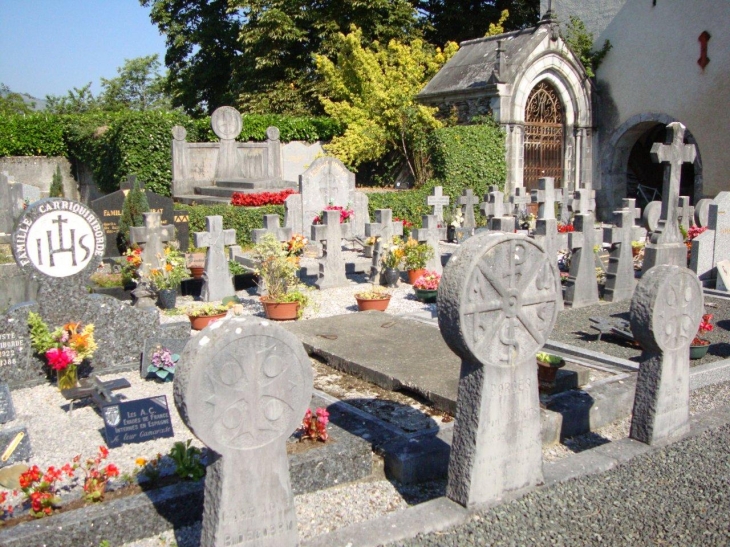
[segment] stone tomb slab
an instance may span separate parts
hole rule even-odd
[[[15,419],[16,414],[8,384],[0,381],[0,425],[11,421]]]
[[[401,318],[381,312],[360,312],[351,314],[291,323],[282,325],[300,339],[309,353],[322,357],[333,367],[371,382],[385,389],[392,390],[406,389],[415,392],[432,402],[435,408],[451,413],[455,412],[459,373],[461,361],[447,346],[436,329],[420,322]]]

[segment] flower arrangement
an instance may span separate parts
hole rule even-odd
[[[374,246],[379,239],[380,239],[379,236],[370,236],[365,239],[364,244],[367,246]]]
[[[403,244],[404,262],[404,266],[406,270],[417,270],[425,268],[426,264],[434,255],[434,249],[427,243],[419,243],[416,239],[410,238]]]
[[[121,270],[123,283],[127,284],[139,278],[139,269],[142,264],[142,249],[136,246],[135,247],[127,249],[123,255],[122,267]]]
[[[270,192],[248,193],[233,192],[231,199],[231,205],[236,206],[242,206],[257,207],[267,205],[283,205],[287,197],[298,192],[293,189],[287,189],[277,192]]]
[[[558,222],[557,227],[557,228],[558,233],[567,233],[574,232],[574,228],[573,224],[567,223]]]
[[[312,224],[318,225],[323,223],[323,220],[325,216],[325,211],[340,211],[340,223],[349,222],[354,216],[354,212],[349,206],[345,207],[341,206],[337,206],[330,203],[330,205],[325,206],[324,210],[321,212],[313,219]]]
[[[146,477],[152,483],[156,482],[159,478],[161,473],[161,468],[162,454],[158,453],[156,457],[150,460],[148,460],[142,457],[136,458],[135,463],[138,469],[135,469],[135,474],[140,474]]]
[[[91,358],[97,348],[94,338],[94,324],[88,324],[82,328],[80,322],[71,322],[57,328],[51,332],[39,314],[30,311],[28,318],[30,330],[31,345],[36,353],[44,355],[50,368],[57,371],[64,370],[70,367],[73,371],[84,359]]]
[[[90,502],[97,502],[103,500],[107,484],[110,478],[119,476],[119,470],[114,464],[110,463],[102,467],[102,463],[108,456],[109,452],[107,448],[103,446],[99,446],[99,452],[96,457],[87,459],[83,467],[79,466],[80,456],[74,457],[74,468],[80,467],[85,475],[83,487],[85,499]]]
[[[403,224],[403,233],[404,237],[409,237],[414,225],[411,221],[397,217],[394,217],[393,220],[395,222],[402,222]]]
[[[703,333],[712,331],[714,327],[711,322],[713,317],[713,314],[704,314],[701,319],[698,329],[697,333],[691,342],[690,346],[705,346],[710,344],[710,341],[705,339],[700,336]]]
[[[299,268],[299,257],[289,253],[288,244],[282,245],[273,234],[266,234],[253,249],[253,257],[259,264],[257,272],[270,300],[283,302],[289,293],[296,292],[299,282],[297,275]]]
[[[176,364],[180,358],[180,354],[174,354],[167,348],[158,345],[152,354],[151,358],[151,362],[148,368],[148,373],[153,373],[162,380],[167,381],[171,380],[174,374]]]
[[[455,228],[459,228],[459,227],[463,226],[464,219],[462,210],[460,207],[456,207],[452,215],[451,216],[450,225]]]
[[[157,290],[173,289],[177,288],[182,280],[190,277],[191,273],[187,266],[185,257],[180,251],[168,245],[162,253],[157,253],[157,265],[149,270],[149,280],[153,283]]]
[[[201,305],[191,305],[184,309],[184,313],[191,317],[202,317],[218,315],[227,312],[230,307],[234,304],[232,302],[227,305],[219,304],[205,303]]]
[[[373,285],[370,290],[360,292],[355,294],[355,297],[362,300],[376,300],[389,299],[392,295],[389,291],[384,288],[379,286]]]
[[[394,237],[392,243],[384,248],[381,260],[384,267],[387,268],[399,268],[404,258],[405,254],[401,239],[397,237]]]
[[[415,289],[426,290],[437,290],[441,279],[441,275],[434,271],[428,270],[414,282],[413,286]]]
[[[301,234],[293,234],[289,241],[286,244],[286,249],[289,256],[300,257],[303,253],[306,246],[309,242],[305,236]]]
[[[306,412],[298,431],[303,432],[299,442],[309,439],[313,441],[327,442],[328,438],[327,425],[329,421],[329,413],[325,408],[319,407],[313,414],[310,408]]]

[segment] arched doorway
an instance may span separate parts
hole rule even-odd
[[[564,108],[557,92],[551,84],[543,80],[532,89],[528,97],[525,108],[523,185],[529,190],[537,188],[537,180],[543,177],[555,177],[555,187],[562,186],[564,154],[564,143],[565,123]]]

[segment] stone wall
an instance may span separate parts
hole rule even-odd
[[[0,171],[6,171],[18,182],[34,186],[40,189],[42,197],[48,197],[51,184],[57,166],[61,167],[65,197],[76,200],[80,199],[79,187],[71,172],[71,166],[67,159],[63,157],[26,156],[28,157],[0,157]]]

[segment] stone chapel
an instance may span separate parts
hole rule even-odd
[[[460,122],[466,122],[476,115],[491,114],[506,132],[507,192],[516,187],[535,188],[540,177],[555,177],[557,187],[595,189],[599,219],[609,220],[623,198],[634,197],[639,205],[661,199],[663,168],[650,159],[651,144],[664,141],[666,125],[677,120],[687,127],[685,142],[697,145],[697,159],[683,168],[680,194],[691,197],[692,203],[730,188],[730,158],[726,143],[730,142],[730,117],[726,109],[730,101],[730,1],[715,0],[541,0],[542,20],[534,27],[460,43],[460,49],[418,95],[418,101],[437,107],[444,116],[456,113]],[[560,36],[560,28],[572,15],[581,19],[594,37],[594,49],[599,49],[607,39],[613,47],[591,79]]]

